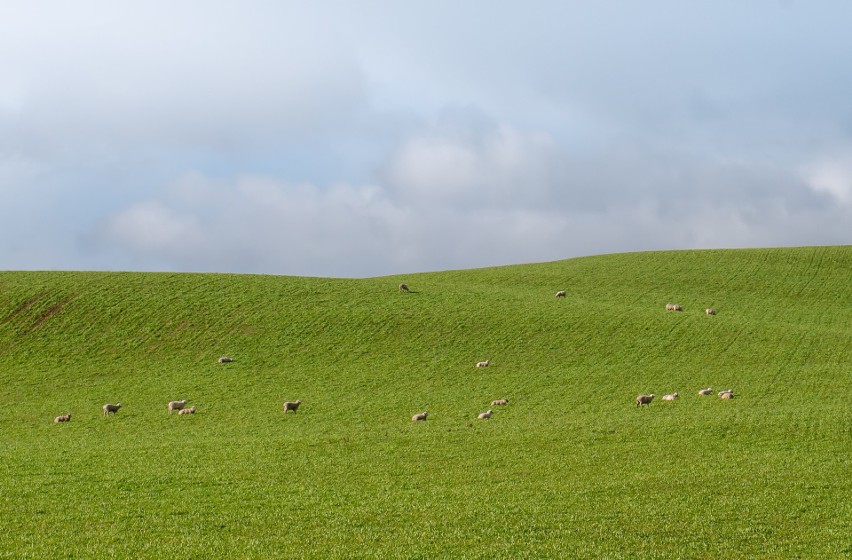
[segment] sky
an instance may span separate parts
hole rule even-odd
[[[852,2],[819,0],[676,0],[383,1],[3,0],[0,19],[0,270],[110,270],[248,273],[338,277],[364,277],[546,261],[606,253],[651,250],[852,244]]]

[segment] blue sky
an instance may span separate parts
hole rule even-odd
[[[0,246],[0,269],[47,269],[209,271],[353,277],[552,260],[608,252],[689,248],[852,244],[852,59],[852,4],[845,2],[778,0],[695,2],[672,1],[386,2],[159,1],[64,2],[4,1],[0,23]]]

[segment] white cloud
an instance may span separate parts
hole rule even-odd
[[[813,191],[828,195],[838,203],[852,206],[852,150],[834,156],[825,157],[804,167],[802,173],[807,184]]]

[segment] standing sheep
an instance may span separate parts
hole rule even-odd
[[[104,416],[108,416],[110,414],[116,414],[118,410],[122,407],[122,403],[112,404],[106,403],[103,407]]]
[[[713,391],[711,386],[707,388],[701,390],[697,393],[702,396],[706,396],[711,395]]]
[[[178,411],[179,416],[180,415],[184,415],[195,414],[196,410],[196,409],[195,405],[191,407],[182,409]]]
[[[492,401],[491,405],[494,406],[500,406],[507,405],[508,403],[508,399],[500,399]]]
[[[706,315],[710,315],[712,316],[716,315],[716,311],[712,308],[707,308],[705,311]]]
[[[640,395],[636,397],[636,403],[637,407],[641,407],[643,404],[649,406],[655,395],[653,394],[646,395]]]
[[[427,419],[428,415],[428,411],[424,411],[424,412],[416,414],[412,416],[412,421],[416,422],[419,421],[424,421]]]
[[[218,363],[229,363],[234,361],[234,359],[229,357],[223,356],[218,359]]]
[[[566,297],[566,291],[562,290],[558,291],[557,290],[555,297],[558,298],[562,298]]]
[[[477,368],[484,367],[488,367],[490,364],[490,359],[488,359],[484,361],[477,362],[476,365]]]
[[[406,293],[410,293],[410,290],[406,283],[401,283],[399,286],[399,290],[402,292]]]
[[[295,413],[299,407],[302,401],[298,400],[293,402],[289,401],[284,402],[283,407],[283,412],[285,415],[288,411],[292,411]]]
[[[477,418],[480,419],[490,419],[492,415],[493,411],[490,409],[487,411],[479,414]]]
[[[171,415],[172,411],[182,411],[187,403],[186,399],[179,401],[170,401],[167,406],[169,415]]]
[[[69,414],[57,416],[54,420],[54,423],[59,423],[70,422],[71,418],[71,413],[67,413]]]
[[[672,401],[678,398],[679,394],[676,392],[671,394],[667,394],[662,397],[662,400],[667,401]]]
[[[666,307],[666,311],[683,311],[683,307],[677,304],[667,304]]]

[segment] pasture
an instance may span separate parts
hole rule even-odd
[[[852,542],[852,246],[803,248],[658,252],[608,255],[546,263],[352,280],[223,274],[0,272],[0,558],[697,558],[850,558]],[[167,402],[184,398],[198,409],[194,415],[168,414]],[[637,394],[655,393],[651,405],[636,408]],[[299,399],[299,411],[283,414],[282,403]],[[106,418],[101,407],[107,402],[124,406]],[[731,388],[737,398],[721,401],[714,392]],[[70,412],[73,421],[54,425],[53,417]],[[426,410],[428,421],[412,422],[411,415]],[[664,403],[659,397],[677,391],[679,399]],[[666,312],[668,302],[682,305],[683,312]],[[509,398],[507,406],[490,406],[498,398]],[[476,418],[492,407],[490,420]],[[710,385],[713,396],[696,394]]]

